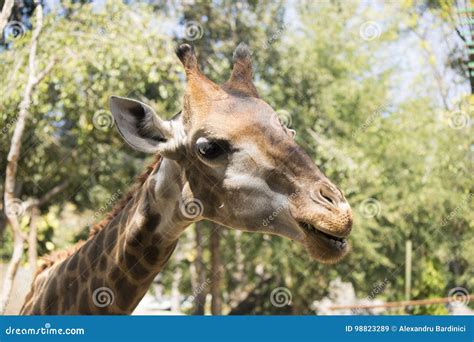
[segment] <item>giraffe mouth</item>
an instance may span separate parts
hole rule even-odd
[[[317,228],[313,225],[309,223],[305,222],[298,222],[299,226],[306,232],[306,234],[322,242],[326,245],[331,248],[342,252],[346,250],[348,246],[347,239],[343,237],[336,236],[323,231]]]

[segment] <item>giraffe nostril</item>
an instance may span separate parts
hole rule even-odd
[[[330,197],[326,196],[325,194],[321,192],[321,196],[326,200],[333,205],[335,205],[335,204],[334,200]]]
[[[334,199],[334,195],[327,192],[322,189],[320,191],[320,197],[329,205],[333,207],[337,207],[337,202],[335,198]]]
[[[327,207],[336,208],[340,205],[340,200],[336,191],[332,187],[328,185],[323,183],[324,184],[319,184],[319,186],[311,193],[313,193],[312,198],[315,202],[323,205]]]

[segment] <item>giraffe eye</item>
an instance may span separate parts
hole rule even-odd
[[[220,156],[228,152],[228,143],[224,141],[215,141],[209,140],[201,136],[196,142],[196,147],[199,154],[203,157],[207,159],[215,159]]]

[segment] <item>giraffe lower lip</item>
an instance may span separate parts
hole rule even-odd
[[[314,225],[304,222],[299,222],[300,227],[301,227],[307,232],[312,235],[316,236],[323,239],[328,242],[334,247],[341,250],[345,249],[347,245],[347,240],[344,238],[339,237],[329,234],[317,229]]]

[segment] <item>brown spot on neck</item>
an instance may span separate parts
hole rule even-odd
[[[161,216],[159,213],[149,213],[144,224],[144,229],[149,232],[153,232],[159,225],[160,224]]]

